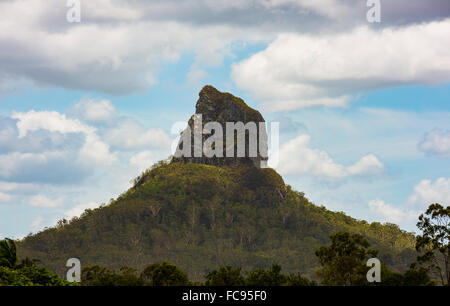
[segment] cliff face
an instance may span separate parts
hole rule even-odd
[[[229,93],[220,92],[213,87],[208,85],[200,91],[195,113],[188,122],[188,127],[182,132],[180,142],[172,162],[188,162],[206,164],[219,166],[224,165],[237,165],[241,164],[252,165],[258,168],[264,167],[267,160],[267,136],[264,117],[257,111],[251,108],[241,99]],[[227,138],[227,123],[237,124],[242,123],[247,128],[256,128],[256,134],[252,134],[249,129],[245,129],[242,136],[244,140],[245,152],[244,156],[239,156],[238,151],[239,135],[235,130],[232,143]],[[216,147],[221,142],[211,142],[203,150],[203,145],[212,135],[219,136],[220,132],[214,129],[210,131],[205,131],[205,125],[212,122],[216,122],[220,124],[222,128],[222,135],[221,139],[222,147],[222,155],[207,156],[209,150],[210,154],[220,148]],[[233,146],[233,155],[227,154],[227,150]],[[195,131],[200,131],[200,137],[195,139]],[[200,154],[195,154],[196,150]]]

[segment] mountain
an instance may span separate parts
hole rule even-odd
[[[198,157],[175,157],[170,160],[157,163],[135,179],[133,187],[108,204],[92,210],[87,210],[79,217],[59,221],[57,226],[26,237],[18,243],[19,256],[39,259],[43,265],[62,275],[66,270],[65,264],[68,258],[79,258],[83,266],[97,264],[111,268],[118,268],[124,265],[139,268],[154,262],[169,261],[187,272],[192,280],[202,280],[205,273],[225,264],[249,269],[257,267],[267,268],[273,263],[279,263],[285,272],[299,272],[313,278],[318,263],[314,253],[320,246],[328,244],[330,234],[342,230],[365,235],[374,248],[380,251],[379,259],[394,270],[405,270],[410,262],[415,259],[414,235],[401,230],[394,224],[369,223],[352,218],[341,212],[333,212],[313,204],[300,192],[294,191],[274,169],[259,167],[265,160],[263,147],[255,157],[222,157],[210,159],[202,155]],[[200,92],[195,114],[202,114],[203,123],[210,121],[224,122],[265,122],[260,113],[246,105],[244,101],[228,93],[222,93],[211,86],[207,86]],[[194,118],[190,119],[184,134],[187,139],[193,140]],[[249,153],[250,144],[246,143],[245,152]],[[177,150],[182,150],[181,142]],[[203,141],[207,135],[201,135]],[[189,149],[194,149],[191,142]]]

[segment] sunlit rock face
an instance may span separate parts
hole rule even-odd
[[[258,168],[265,167],[267,162],[267,135],[264,118],[258,111],[251,108],[241,99],[229,93],[219,91],[212,86],[207,85],[200,91],[195,114],[189,119],[187,128],[183,131],[172,162],[188,162],[215,165],[226,165],[241,164],[252,165]]]

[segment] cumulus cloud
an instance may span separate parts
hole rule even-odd
[[[108,122],[114,118],[116,110],[115,106],[107,99],[95,100],[97,99],[84,99],[79,101],[72,106],[70,113],[83,119],[83,121],[95,123],[101,123]]]
[[[344,107],[359,94],[366,91],[406,84],[434,84],[450,81],[450,54],[447,50],[450,43],[450,19],[400,28],[388,28],[378,31],[366,26],[359,27],[348,33],[320,35],[309,35],[292,33],[282,34],[264,50],[234,65],[232,69],[232,78],[239,87],[250,91],[263,102],[266,109],[277,111],[290,110],[303,107],[322,105],[332,107]]]
[[[26,113],[13,113],[12,118],[19,120],[17,124],[19,132],[19,138],[25,137],[29,131],[34,131],[42,129],[52,132],[58,132],[63,134],[72,133],[83,133],[86,141],[79,151],[80,155],[79,160],[82,163],[89,163],[93,162],[97,165],[109,165],[117,159],[113,154],[109,152],[109,146],[100,140],[95,128],[88,126],[75,119],[69,119],[63,114],[53,111],[52,112],[44,111],[38,112],[34,111],[30,111]]]
[[[105,132],[104,137],[105,141],[115,148],[130,150],[164,149],[168,151],[171,149],[172,140],[164,130],[160,128],[154,128],[146,129],[141,125],[135,121],[130,119],[126,119],[121,121],[115,126]]]
[[[91,2],[83,3],[83,23],[71,24],[64,20],[68,8],[59,1],[47,1],[45,5],[34,1],[2,1],[0,5],[0,11],[10,12],[0,21],[0,68],[0,80],[5,78],[12,79],[29,80],[39,86],[56,86],[71,89],[89,90],[117,94],[123,94],[135,92],[143,92],[156,83],[161,62],[173,62],[178,60],[183,53],[190,52],[203,55],[197,61],[208,63],[212,58],[214,63],[220,62],[227,48],[232,41],[241,39],[241,34],[226,25],[213,25],[209,27],[195,27],[187,23],[183,24],[170,20],[138,19],[133,22],[124,22],[117,16],[106,14],[104,10]],[[91,19],[89,15],[101,11],[104,16],[96,16]],[[140,6],[131,9],[138,13]],[[117,12],[120,6],[109,3],[115,7]],[[100,20],[104,17],[108,20]]]
[[[75,150],[81,147],[84,141],[84,137],[79,133],[64,134],[56,131],[54,132],[42,129],[39,130],[27,131],[25,135],[19,135],[19,130],[17,126],[18,121],[20,120],[9,117],[0,118],[0,153],[15,152],[20,152],[37,153],[45,151],[56,151],[66,149]]]
[[[408,199],[408,204],[414,207],[424,208],[428,207],[431,203],[439,203],[443,205],[449,205],[450,201],[450,178],[441,177],[433,181],[428,179],[424,179],[414,186],[413,192]]]
[[[65,2],[57,0],[38,1],[30,0],[0,1],[0,11],[5,12],[0,21],[0,89],[15,88],[17,83],[33,83],[39,86],[56,86],[70,89],[91,90],[119,94],[146,90],[157,82],[160,63],[177,61],[184,53],[195,54],[197,62],[203,62],[208,65],[217,65],[235,44],[269,42],[279,33],[288,32],[315,33],[345,31],[359,24],[366,24],[367,7],[365,1],[355,0],[297,0],[241,1],[189,0],[143,1],[109,0],[83,1],[81,23],[68,23],[65,18],[68,9]],[[450,10],[447,0],[413,1],[400,0],[383,3],[383,21],[380,26],[392,24],[407,24],[438,19],[449,14]]]
[[[359,175],[375,175],[380,173],[384,170],[384,166],[375,155],[371,154],[364,156],[354,164],[347,167],[337,163],[324,151],[313,149],[309,147],[310,135],[303,134],[282,145],[279,152],[280,160],[278,170],[284,174],[303,174],[332,179],[336,179]]]
[[[417,220],[417,218],[421,213],[418,211],[408,210],[401,208],[396,207],[390,204],[386,203],[383,200],[377,199],[369,202],[369,208],[372,213],[378,218],[380,218],[382,222],[387,222],[399,224],[409,224]]]
[[[62,198],[55,199],[51,199],[42,194],[38,194],[29,198],[28,204],[31,206],[45,208],[52,208],[57,207],[61,205],[63,200]]]
[[[428,154],[434,156],[445,158],[450,158],[450,130],[445,130],[435,129],[425,134],[424,138],[419,144],[419,149]]]
[[[441,177],[434,181],[426,179],[421,181],[413,187],[413,191],[406,201],[400,205],[396,206],[387,203],[380,199],[373,200],[369,202],[369,210],[375,217],[380,219],[385,222],[390,222],[399,224],[407,228],[413,228],[417,221],[418,216],[424,212],[430,204],[437,203],[447,206],[450,201],[450,178]]]
[[[115,154],[110,152],[109,146],[100,139],[95,128],[84,124],[76,119],[71,119],[60,113],[44,111],[40,112],[31,111],[24,113],[14,113],[11,117],[0,121],[0,126],[6,127],[0,134],[0,179],[4,181],[25,183],[29,182],[64,183],[78,181],[91,174],[93,170],[109,165],[117,160]]]
[[[24,113],[15,112],[11,117],[18,120],[17,125],[19,132],[19,138],[26,137],[28,132],[42,129],[52,132],[59,132],[64,134],[69,133],[93,133],[96,129],[85,125],[78,120],[70,119],[66,118],[66,116],[55,111],[43,111],[39,112],[32,110],[30,112]]]

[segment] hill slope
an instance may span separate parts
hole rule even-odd
[[[205,272],[225,264],[247,268],[266,267],[275,262],[280,263],[285,271],[300,271],[312,277],[317,264],[314,252],[319,247],[328,243],[330,234],[342,230],[365,234],[376,249],[380,249],[380,258],[392,268],[402,270],[414,259],[414,235],[404,232],[394,225],[384,225],[356,220],[344,214],[313,205],[303,195],[284,185],[282,178],[273,169],[259,169],[249,166],[217,166],[178,162],[169,164],[161,163],[136,180],[138,185],[104,207],[87,211],[80,217],[26,238],[19,243],[19,255],[40,259],[44,265],[62,275],[65,270],[65,261],[71,257],[78,257],[84,265],[98,264],[113,268],[125,265],[139,268],[152,262],[169,261],[181,267],[195,280],[201,279]],[[279,195],[280,189],[285,191],[284,199]]]

